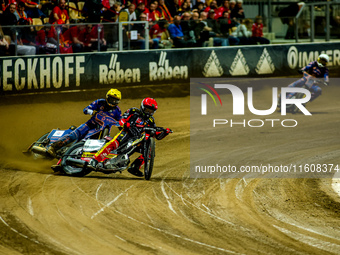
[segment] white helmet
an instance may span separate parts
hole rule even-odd
[[[326,54],[322,54],[318,56],[317,62],[319,67],[323,67],[326,66],[329,61],[329,56]]]

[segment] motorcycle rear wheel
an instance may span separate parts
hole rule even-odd
[[[92,171],[91,170],[87,168],[81,167],[72,166],[67,163],[67,159],[71,158],[74,159],[80,159],[83,151],[83,147],[85,142],[82,141],[77,143],[73,145],[67,150],[62,158],[61,165],[64,172],[68,175],[70,175],[76,177],[82,177],[90,173]]]
[[[144,167],[144,174],[145,180],[150,180],[152,173],[154,164],[155,150],[155,138],[150,136],[147,142],[146,149],[144,153],[144,162],[145,160]]]
[[[299,112],[299,108],[294,104],[291,110],[292,115],[293,114],[297,114],[295,113]],[[295,96],[296,99],[301,99],[301,98],[305,97],[305,94],[301,93],[297,93]]]

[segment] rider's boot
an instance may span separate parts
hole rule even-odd
[[[138,177],[142,177],[145,175],[137,168],[135,168],[130,166],[127,171],[131,174],[136,176]]]
[[[143,172],[140,171],[140,169],[144,162],[144,159],[143,159],[140,157],[136,159],[127,170],[129,173],[138,177],[142,177],[144,176]]]
[[[47,149],[47,153],[51,156],[55,158],[57,157],[56,152],[58,150],[65,145],[65,142],[63,141],[58,141],[56,142],[51,144],[48,150]]]

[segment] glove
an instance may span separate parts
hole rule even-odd
[[[168,136],[169,133],[173,133],[173,131],[171,129],[167,128],[166,127],[165,131]]]
[[[86,110],[86,114],[93,115],[94,115],[98,112],[96,110],[88,109]]]
[[[160,140],[166,137],[168,134],[173,132],[171,129],[167,128],[165,129],[161,132],[157,134],[156,135],[156,139],[159,140]]]

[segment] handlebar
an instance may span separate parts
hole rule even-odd
[[[99,124],[103,126],[105,121],[111,122],[108,124],[114,125],[112,126],[120,127],[120,126],[119,122],[114,119],[113,118],[102,111],[95,113],[95,118],[98,123]]]
[[[147,131],[156,132],[161,132],[166,131],[166,129],[162,127],[155,127],[157,128],[149,127],[145,127],[144,129],[147,133]],[[172,129],[171,131],[170,129],[169,133],[173,133]]]
[[[308,79],[309,79],[313,80],[314,83],[322,85],[327,86],[330,84],[326,82],[325,82],[323,78],[318,78],[312,75],[311,75],[305,71],[303,71],[300,69],[299,71]]]

